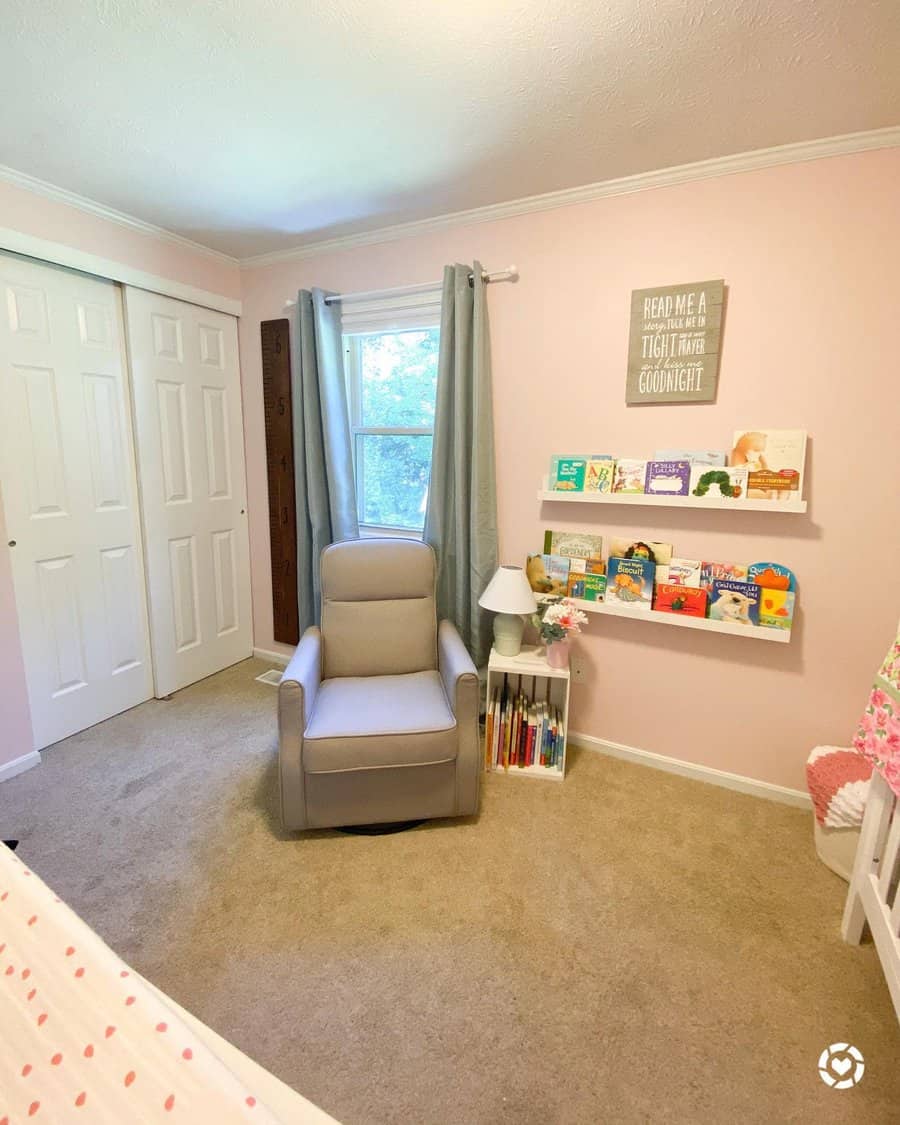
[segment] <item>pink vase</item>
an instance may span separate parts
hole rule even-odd
[[[547,644],[546,649],[546,656],[547,662],[552,668],[562,669],[567,667],[569,662],[569,641],[566,639]]]

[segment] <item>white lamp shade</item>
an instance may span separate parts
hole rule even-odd
[[[479,604],[482,608],[500,613],[517,614],[531,614],[537,610],[537,603],[533,592],[530,587],[525,571],[521,567],[504,565],[498,569],[479,600]]]

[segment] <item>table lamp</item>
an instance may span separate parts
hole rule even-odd
[[[481,607],[496,613],[493,626],[494,646],[497,653],[504,656],[519,655],[524,625],[523,615],[537,612],[537,602],[522,567],[503,565],[498,569],[485,590],[478,603]]]

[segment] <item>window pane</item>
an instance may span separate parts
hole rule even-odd
[[[430,435],[357,435],[357,465],[358,497],[361,523],[387,527],[421,529],[424,524],[425,506],[431,463],[432,439]]]
[[[361,425],[365,427],[432,427],[434,418],[439,338],[439,328],[365,335],[360,338],[361,398]]]

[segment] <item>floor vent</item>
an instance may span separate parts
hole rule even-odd
[[[282,680],[283,672],[278,669],[271,669],[256,678],[257,681],[273,686],[278,686]]]

